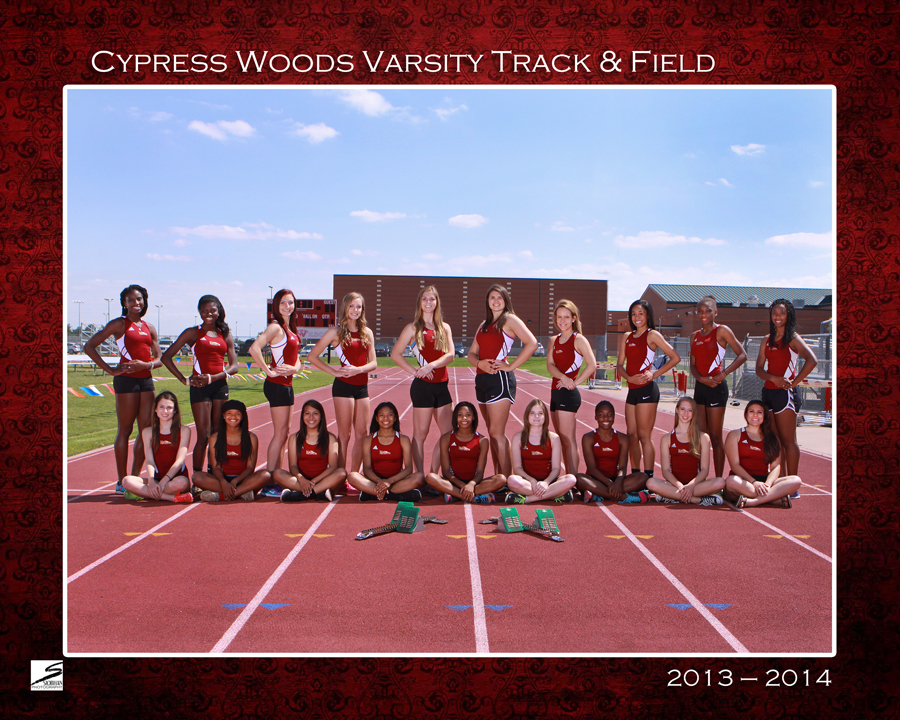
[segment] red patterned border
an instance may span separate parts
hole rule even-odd
[[[898,310],[891,294],[898,281],[898,183],[900,176],[898,105],[898,10],[896,2],[772,2],[768,0],[698,0],[684,4],[661,0],[544,1],[334,0],[316,3],[203,0],[71,0],[59,3],[19,0],[0,7],[0,82],[0,264],[4,272],[0,386],[3,560],[0,575],[4,601],[0,615],[4,716],[41,717],[49,713],[101,718],[121,715],[191,717],[198,715],[332,717],[510,717],[685,716],[897,716],[897,683],[887,676],[898,644],[896,448],[900,442],[898,407]],[[838,89],[838,320],[840,393],[838,558],[839,654],[834,660],[649,660],[635,659],[347,660],[158,659],[65,661],[65,693],[28,692],[29,660],[62,656],[61,509],[62,86],[72,83],[201,83],[716,83],[835,84]],[[443,75],[354,72],[302,78],[285,74],[127,75],[92,71],[89,57],[100,48],[129,52],[229,52],[244,49],[332,54],[370,50],[474,54],[494,50],[602,55],[604,50],[638,48],[715,55],[718,66],[713,74],[522,74],[464,71]],[[768,668],[831,669],[830,687],[672,691],[665,687],[669,667],[760,672]]]

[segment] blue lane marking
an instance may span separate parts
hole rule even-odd
[[[222,603],[222,607],[229,609],[236,609],[245,607],[248,604],[244,603]]]
[[[690,603],[685,603],[687,604],[667,604],[667,606],[684,611],[685,610],[691,607],[692,607]]]
[[[701,603],[706,607],[717,609],[726,609],[730,607],[732,603]],[[684,604],[667,604],[667,606],[684,611],[691,607],[691,604],[688,603]]]
[[[260,603],[261,607],[271,610],[276,609],[290,605],[289,603]]]
[[[471,605],[446,605],[447,608],[458,612],[474,607]]]
[[[497,611],[501,611],[514,606],[510,605],[492,605],[486,604],[485,607]]]
[[[729,603],[704,603],[704,606],[713,608],[718,609],[726,609],[732,605]]]

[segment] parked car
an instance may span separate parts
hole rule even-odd
[[[302,357],[308,357],[311,352],[315,346],[314,342],[303,346],[300,351],[299,356]]]
[[[463,343],[455,343],[455,353],[456,357],[466,357],[468,353]]]
[[[546,352],[544,346],[539,342],[537,348],[533,354],[533,356],[538,357],[546,357]]]
[[[79,344],[75,343],[68,343],[67,350],[68,354],[76,354],[80,352]]]
[[[237,354],[241,356],[249,356],[250,352],[250,348],[255,340],[251,338],[241,342],[236,349]],[[182,354],[186,351],[183,349]]]
[[[413,357],[413,347],[414,346],[410,345],[406,347],[405,346],[403,353],[403,357]]]
[[[385,343],[380,343],[375,345],[375,349],[376,357],[389,357],[392,349],[390,345]]]

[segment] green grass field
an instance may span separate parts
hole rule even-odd
[[[76,368],[67,369],[67,388],[79,389],[84,386],[95,385],[104,397],[87,396],[80,398],[66,391],[67,415],[67,454],[70,456],[112,444],[116,433],[115,397],[102,385],[112,385],[112,377],[96,369]],[[193,423],[188,388],[177,382],[166,368],[159,368],[152,373],[161,380],[156,383],[156,391],[170,390],[178,397],[183,423]],[[249,407],[265,403],[262,380],[246,378],[242,380],[232,378],[229,382],[229,396],[242,402]],[[309,371],[307,379],[297,376],[292,385],[296,394],[331,384],[332,376],[316,371]],[[543,377],[550,377],[545,358],[532,358],[524,363],[523,368]],[[239,373],[244,376],[262,372],[254,365],[248,370],[249,357],[241,357]],[[378,367],[390,368],[395,366],[390,358],[378,357]],[[466,358],[456,358],[451,367],[469,367]],[[183,362],[178,365],[186,376],[190,371],[190,362]],[[338,361],[332,357],[332,365]]]

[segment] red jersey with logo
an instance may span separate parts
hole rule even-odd
[[[670,468],[673,475],[681,482],[685,484],[693,480],[698,474],[700,467],[700,458],[690,453],[690,442],[683,443],[677,440],[676,432],[673,430],[670,435],[669,451],[670,457]]]
[[[747,471],[750,475],[768,475],[769,469],[769,464],[766,459],[765,455],[764,444],[762,440],[756,441],[749,437],[745,429],[741,430],[738,446],[739,456],[739,462],[742,468]]]
[[[595,429],[592,448],[596,467],[605,477],[611,480],[615,479],[619,470],[618,464],[620,455],[619,433],[614,430],[612,439],[608,442],[601,439],[598,431]]]
[[[414,343],[412,353],[422,367],[430,362],[433,362],[441,358],[446,353],[435,347],[435,330],[424,328],[422,333],[423,345],[420,350],[418,343]],[[448,381],[448,372],[445,366],[434,370],[432,375],[432,379],[422,378],[423,380],[435,383]]]
[[[181,475],[188,476],[187,467],[182,463],[180,470],[170,472],[175,461],[180,446],[179,442],[173,440],[171,434],[159,434],[159,446],[153,450],[153,456],[156,472],[155,479],[160,480],[168,474],[170,478]]]
[[[765,342],[765,346],[764,350],[767,363],[766,371],[770,374],[783,377],[789,380],[793,380],[797,373],[797,369],[799,353],[790,347],[790,343],[784,344],[780,343],[774,348],[770,346],[767,338]],[[775,389],[776,387],[770,380],[766,380],[764,387]]]
[[[287,327],[282,327],[282,338],[274,344],[270,343],[270,347],[272,351],[272,360],[269,366],[271,370],[284,365],[296,365],[298,357],[300,341],[298,336]],[[267,377],[268,381],[277,384],[288,386],[292,385],[293,375],[289,376],[283,376]]]
[[[695,332],[691,345],[691,352],[695,359],[695,366],[700,375],[709,378],[714,376],[721,372],[726,349],[717,342],[717,325],[713,325],[713,330],[704,337],[702,330]]]
[[[468,481],[475,477],[480,453],[480,440],[482,436],[476,432],[473,438],[467,442],[459,441],[455,433],[451,433],[448,453],[453,474],[461,480]]]
[[[573,380],[577,378],[583,363],[583,357],[575,348],[575,339],[578,333],[574,331],[567,341],[561,341],[561,335],[557,336],[553,346],[552,356],[555,366],[565,375]],[[557,389],[561,387],[559,379],[553,377],[552,389]]]
[[[210,336],[203,326],[199,326],[197,339],[192,347],[192,352],[194,357],[193,370],[193,375],[210,375],[224,372],[225,365],[224,361],[227,353],[227,341],[220,335]]]
[[[633,331],[626,336],[625,349],[625,372],[629,375],[636,375],[647,370],[652,368],[655,352],[648,344],[649,329],[640,334],[636,338]],[[641,385],[633,385],[637,388]],[[628,386],[632,386],[631,382]]]
[[[241,448],[240,444],[236,445],[230,445],[226,444],[226,461],[221,467],[223,474],[227,476],[235,476],[239,475],[246,470],[247,459],[241,457]]]
[[[522,468],[527,474],[536,480],[543,480],[549,476],[552,468],[552,445],[549,437],[544,445],[532,445],[528,442],[521,451]]]
[[[298,467],[301,473],[307,480],[311,480],[324,472],[328,467],[328,461],[327,452],[324,456],[320,451],[318,444],[309,444],[304,442],[297,458],[298,463]]]
[[[335,349],[336,354],[341,363],[342,367],[349,366],[361,367],[368,363],[368,348],[363,344],[359,331],[351,331],[349,341],[339,345]],[[339,378],[350,385],[367,385],[368,381],[368,373],[360,373],[352,377]]]
[[[379,477],[385,479],[393,476],[400,472],[403,466],[403,453],[399,434],[395,434],[393,440],[388,444],[382,444],[376,433],[372,438],[371,451],[372,469]]]
[[[123,317],[126,327],[125,332],[116,341],[120,354],[120,362],[140,361],[145,362],[152,362],[152,341],[147,322],[141,322],[140,326],[132,322],[127,317]],[[123,373],[124,377],[142,378],[151,377],[151,370],[142,370],[132,373]]]
[[[479,348],[479,359],[493,359],[501,362],[507,359],[515,338],[502,331],[498,332],[495,325],[492,325],[490,330],[484,331],[480,326],[477,332],[475,338]],[[487,374],[480,367],[475,374]]]

